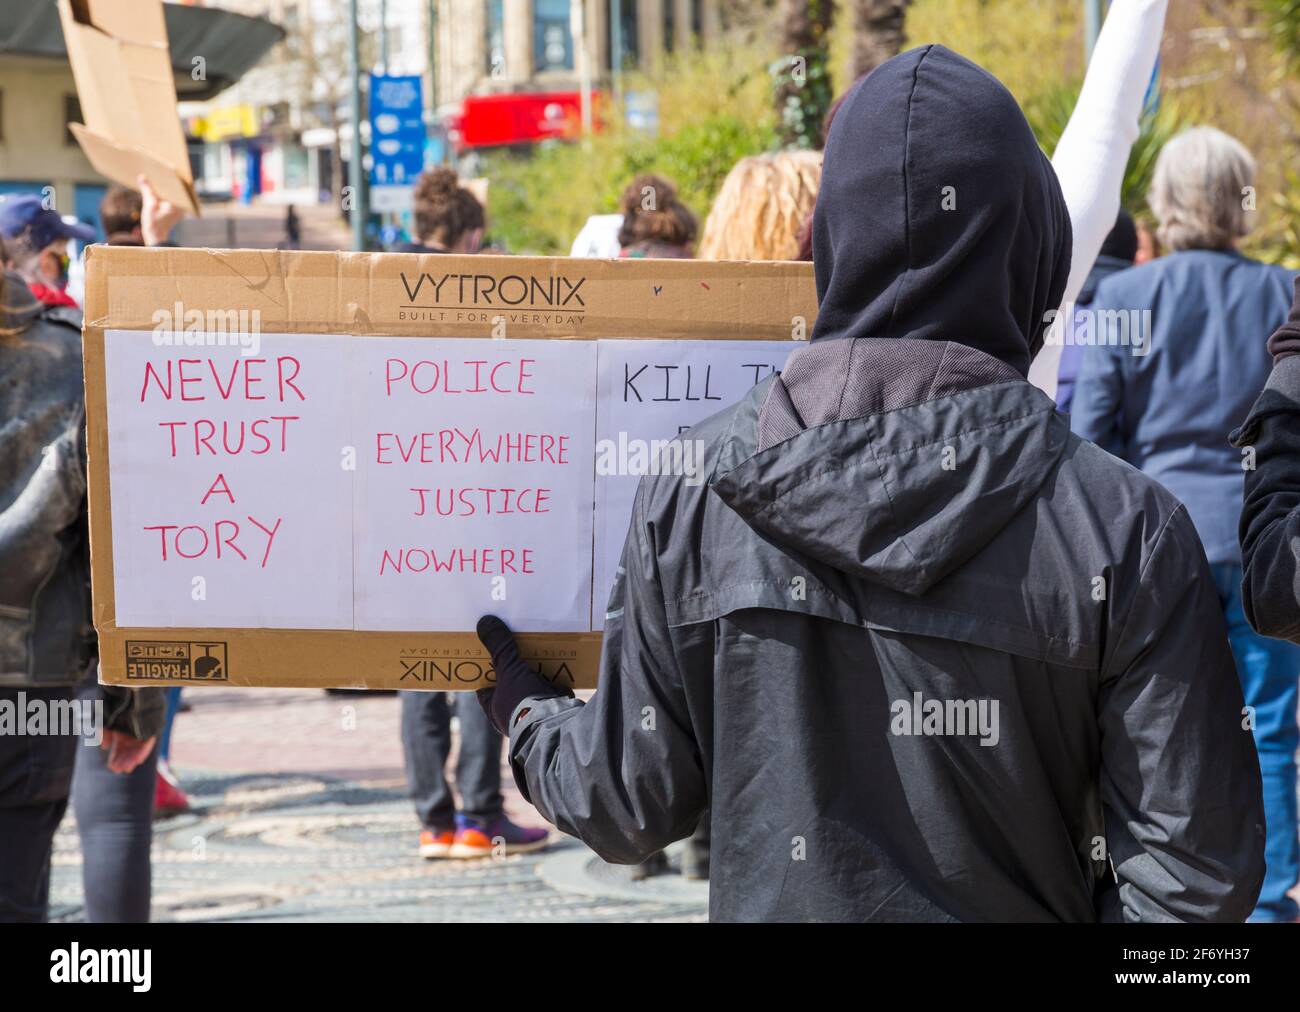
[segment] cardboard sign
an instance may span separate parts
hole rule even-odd
[[[222,683],[256,685],[471,689],[490,682],[493,672],[472,630],[481,614],[497,613],[519,632],[522,652],[549,677],[578,688],[595,685],[605,606],[639,477],[663,465],[662,445],[777,371],[811,325],[815,302],[809,265],[177,250],[93,246],[88,252],[85,341],[94,605],[103,679],[120,684]],[[672,468],[687,480],[704,480],[697,449],[686,439]]]
[[[702,445],[690,439],[683,441],[679,459],[663,459],[662,443],[743,397],[753,387],[780,369],[798,342],[750,341],[713,342],[709,341],[605,340],[598,341],[597,477],[595,495],[596,537],[592,629],[603,627],[605,604],[612,590],[640,477],[664,466],[680,466],[687,482],[704,481],[701,466]]]
[[[163,9],[161,0],[58,0],[60,20],[85,124],[68,124],[93,167],[104,176],[133,189],[137,187],[137,175],[145,175],[161,197],[197,216],[200,212],[180,120]]]

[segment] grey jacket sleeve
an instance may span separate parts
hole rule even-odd
[[[1245,489],[1240,529],[1244,573],[1242,591],[1245,611],[1250,624],[1263,635],[1300,642],[1300,355],[1281,359],[1274,367],[1267,384],[1242,427],[1232,434],[1232,442],[1244,451]]]
[[[1101,790],[1108,853],[1119,884],[1120,909],[1109,915],[1127,921],[1242,921],[1253,910],[1264,876],[1264,816],[1260,772],[1219,599],[1201,544],[1183,506],[1178,507],[1161,530],[1135,588],[1113,588],[1111,620],[1116,633],[1107,650],[1099,691],[1101,742]]]
[[[559,829],[576,837],[609,862],[634,864],[691,833],[707,805],[705,776],[679,667],[670,639],[653,541],[654,532],[642,519],[639,493],[619,573],[608,607],[597,693],[588,703],[562,698],[524,700],[511,718],[510,755],[518,784],[541,813]]]

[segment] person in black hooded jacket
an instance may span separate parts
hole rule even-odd
[[[491,615],[478,627],[498,674],[481,701],[510,737],[510,756],[521,791],[555,824],[612,861],[631,862],[689,833],[706,805],[713,810],[711,914],[715,920],[1240,921],[1251,912],[1264,872],[1260,776],[1217,595],[1201,545],[1183,507],[1159,485],[1079,437],[1025,376],[1067,282],[1072,234],[1059,183],[1011,95],[987,72],[941,46],[923,46],[884,63],[849,94],[830,132],[813,228],[819,312],[811,344],[740,402],[687,433],[706,445],[705,485],[666,474],[642,479],[607,620],[598,692],[586,705],[560,695],[522,663],[509,630]]]

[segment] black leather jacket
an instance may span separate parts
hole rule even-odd
[[[84,397],[80,313],[73,309],[44,307],[16,274],[5,273],[0,291],[0,688],[73,686],[83,680],[97,653],[91,612],[86,497]],[[109,728],[148,738],[162,726],[162,690],[132,691],[103,686]]]

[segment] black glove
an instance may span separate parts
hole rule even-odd
[[[486,615],[479,620],[476,631],[479,639],[490,654],[496,675],[495,686],[478,690],[476,695],[490,722],[499,732],[508,737],[510,717],[523,700],[534,697],[572,697],[573,693],[568,687],[560,688],[545,679],[522,660],[514,636],[504,622],[494,615]]]

